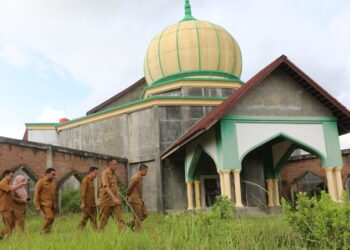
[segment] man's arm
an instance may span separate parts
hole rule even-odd
[[[23,180],[21,180],[23,181],[17,184],[13,185],[10,186],[10,191],[15,191],[28,183],[29,182],[25,179]]]
[[[35,187],[34,198],[34,203],[36,210],[40,211],[40,193],[42,188],[42,184],[40,180],[39,180],[36,185]]]
[[[129,196],[132,192],[133,190],[136,186],[138,182],[138,178],[134,177],[132,178],[131,178],[130,182],[126,191],[126,194]]]
[[[109,185],[108,176],[106,172],[103,172],[101,178],[102,185],[105,192],[107,192],[107,193],[112,199],[116,205],[120,205],[120,200],[116,197],[115,196],[111,190],[110,189]]]
[[[81,208],[84,208],[86,205],[86,196],[87,186],[87,182],[85,178],[84,178],[81,185]]]

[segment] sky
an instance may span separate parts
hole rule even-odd
[[[130,0],[126,1],[116,0],[0,0],[0,136],[10,137],[19,139],[23,137],[26,122],[57,122],[59,118],[66,117],[71,119],[84,116],[86,112],[143,77],[143,61],[148,45],[154,36],[168,26],[181,20],[184,15],[184,0]],[[192,14],[197,19],[206,20],[220,25],[233,35],[242,50],[243,64],[242,80],[247,81],[261,69],[283,54],[349,109],[350,101],[350,0],[222,0],[218,1],[206,0],[191,0]],[[340,137],[342,148],[350,148],[350,135]]]

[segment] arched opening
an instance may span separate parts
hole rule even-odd
[[[302,192],[306,193],[308,197],[316,196],[320,196],[321,192],[323,191],[327,191],[327,188],[326,181],[324,178],[313,173],[308,171],[305,171],[300,177],[296,178],[292,181],[291,188],[290,193],[291,191],[291,198],[292,204],[295,204],[296,194]]]
[[[302,176],[297,172],[304,171],[308,171],[308,166],[304,166],[299,168],[290,166],[288,164],[288,160],[295,150],[300,149],[309,153],[317,157],[320,161],[324,161],[324,156],[317,150],[299,141],[297,141],[287,135],[279,134],[269,140],[257,145],[245,154],[242,160],[241,182],[242,192],[242,201],[245,206],[252,207],[260,207],[264,208],[271,207],[280,206],[280,200],[281,195],[285,198],[291,200],[290,190],[291,188],[292,176]],[[321,181],[312,175],[306,175],[298,181],[299,186],[310,192],[319,185],[322,186],[323,180]],[[285,169],[286,165],[288,165],[288,175],[282,173]],[[319,166],[317,171],[322,175],[324,170]]]
[[[20,165],[20,166],[14,169],[14,178],[19,175],[21,175],[28,179],[28,183],[26,187],[28,194],[31,200],[33,200],[34,196],[35,185],[38,180],[38,177],[25,165]]]
[[[202,208],[206,208],[211,207],[214,203],[216,196],[221,195],[220,184],[220,178],[217,172],[216,164],[212,158],[203,150],[201,150],[197,163],[193,167],[193,179],[199,181],[200,185],[200,202]]]
[[[57,183],[58,197],[58,207],[61,212],[65,213],[76,212],[80,211],[80,184],[82,180],[82,175],[76,172],[72,172],[63,178]]]

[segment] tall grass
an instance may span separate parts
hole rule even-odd
[[[43,218],[40,216],[32,217],[26,221],[26,234],[14,233],[8,239],[0,241],[0,249],[31,249],[35,250],[64,249],[84,250],[119,249],[234,249],[291,249],[302,248],[302,244],[297,234],[293,233],[292,228],[285,222],[281,216],[269,216],[257,218],[246,218],[220,219],[211,217],[208,213],[198,213],[196,214],[187,213],[178,215],[169,215],[151,214],[144,223],[143,229],[139,232],[134,232],[128,229],[121,232],[117,230],[115,224],[110,220],[105,232],[94,232],[89,224],[83,232],[76,229],[80,219],[80,214],[68,215],[57,217],[51,234],[47,235],[40,234]],[[124,216],[127,222],[131,219],[131,214],[127,214]]]

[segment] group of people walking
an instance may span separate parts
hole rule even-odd
[[[103,230],[107,224],[110,217],[112,217],[121,231],[127,226],[134,230],[139,230],[143,221],[147,216],[147,209],[142,199],[143,177],[147,175],[148,165],[141,164],[138,171],[130,180],[126,191],[126,198],[120,195],[116,176],[117,162],[115,159],[108,160],[106,169],[103,170],[100,176],[98,200],[96,205],[94,181],[98,174],[98,168],[94,167],[90,168],[88,173],[81,182],[81,206],[83,216],[78,226],[79,229],[83,229],[89,220],[93,228],[97,230]],[[4,226],[0,231],[0,239],[7,238],[14,229],[24,230],[26,208],[30,201],[26,188],[28,181],[25,177],[19,175],[12,181],[14,173],[10,170],[5,170],[0,185],[0,212],[2,216]],[[47,168],[44,176],[36,183],[34,195],[34,201],[35,209],[44,215],[45,220],[42,229],[43,233],[50,233],[55,219],[56,211],[56,182],[55,180],[56,172],[54,168]],[[126,201],[134,217],[130,223],[125,223],[123,218],[122,199]],[[99,224],[97,221],[97,210],[99,210]]]

